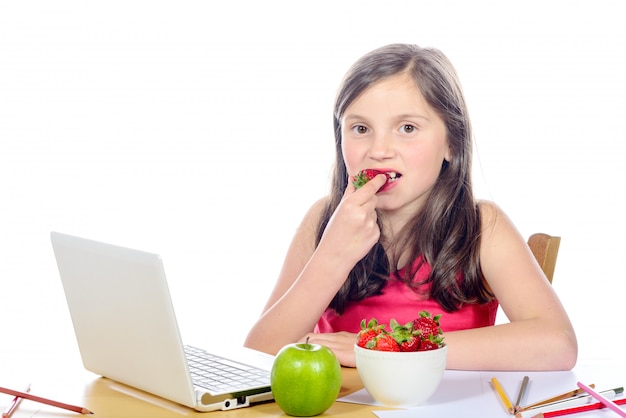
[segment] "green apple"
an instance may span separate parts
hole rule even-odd
[[[317,344],[309,344],[307,339],[307,343],[295,343],[284,346],[276,355],[271,372],[271,387],[274,398],[279,407],[288,415],[304,417],[318,415],[324,412],[333,404],[337,397],[341,386],[342,378],[341,366],[333,352],[325,346]]]

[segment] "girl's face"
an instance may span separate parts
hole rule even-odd
[[[352,176],[364,169],[370,168],[397,173],[396,179],[387,183],[378,193],[377,208],[387,212],[390,216],[396,214],[407,219],[422,207],[438,176],[444,160],[449,160],[449,149],[445,124],[435,111],[429,106],[414,82],[408,74],[399,74],[379,81],[367,89],[353,102],[347,107],[341,121],[342,127],[342,149],[347,171]]]

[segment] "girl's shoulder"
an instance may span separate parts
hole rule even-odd
[[[481,200],[477,202],[480,213],[481,223],[481,235],[483,244],[487,242],[501,246],[506,242],[511,240],[518,241],[521,236],[514,224],[501,207],[492,201],[485,200]]]
[[[476,204],[481,211],[481,214],[483,214],[483,211],[490,211],[499,210],[499,209],[498,205],[494,202],[489,200],[482,199],[476,200]]]
[[[330,196],[325,196],[320,198],[313,203],[310,207],[305,215],[305,220],[308,219],[315,223],[318,223],[325,212],[327,207],[330,200]]]
[[[502,221],[509,222],[507,215],[505,213],[495,202],[481,199],[476,202],[480,214],[481,224],[483,232],[487,229],[492,229],[498,223]]]
[[[330,197],[326,196],[319,199],[313,203],[305,214],[301,222],[300,229],[303,229],[309,231],[314,234],[317,229],[324,214],[328,205]]]

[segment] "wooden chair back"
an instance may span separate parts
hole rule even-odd
[[[552,283],[561,237],[553,236],[543,233],[535,233],[529,237],[528,244],[532,252],[547,278]]]

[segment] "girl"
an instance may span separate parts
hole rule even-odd
[[[248,335],[244,345],[273,354],[286,344],[305,339],[331,348],[343,366],[355,366],[353,349],[362,319],[374,318],[387,325],[392,317],[402,324],[413,320],[422,309],[441,316],[441,325],[448,348],[447,368],[471,370],[565,370],[573,368],[577,357],[577,339],[567,314],[522,237],[502,210],[492,202],[474,200],[471,181],[472,134],[468,113],[458,78],[450,62],[440,51],[396,43],[373,51],[356,61],[345,77],[337,95],[334,112],[336,158],[331,193],[314,204],[305,216],[291,244],[277,282],[261,316]],[[384,171],[358,189],[352,183],[353,176],[365,168]],[[494,326],[498,303],[511,322]]]

